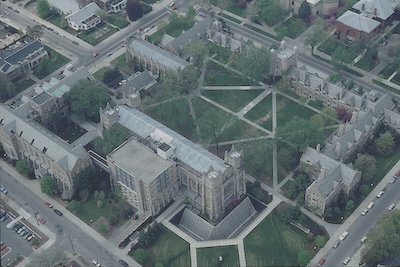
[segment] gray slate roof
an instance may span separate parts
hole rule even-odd
[[[133,91],[137,90],[146,89],[155,84],[156,80],[151,74],[148,70],[146,70],[142,72],[136,73],[128,78],[125,84],[123,84],[123,88],[126,93],[130,93]]]
[[[11,131],[18,135],[27,142],[30,143],[34,140],[32,146],[41,151],[45,148],[47,148],[45,154],[54,161],[59,163],[64,170],[68,172],[73,170],[76,163],[80,158],[89,158],[88,154],[84,148],[81,145],[73,146],[69,144],[37,123],[34,122],[27,119],[24,114],[30,113],[31,108],[29,103],[25,103],[15,110],[3,105],[0,105],[0,119],[2,122],[4,130],[11,135]]]
[[[78,24],[84,21],[90,17],[94,15],[101,10],[97,4],[93,2],[90,3],[81,9],[67,16],[66,15],[66,19],[71,19],[69,20],[73,21]]]
[[[362,32],[369,33],[370,33],[378,27],[379,27],[380,23],[377,21],[360,14],[348,10],[336,20],[340,22],[345,25]]]
[[[175,154],[176,158],[200,173],[207,173],[210,169],[211,165],[214,170],[224,172],[229,166],[221,159],[200,146],[194,143],[143,113],[137,110],[122,105],[118,107],[119,117],[119,123],[137,135],[143,138],[150,137],[153,133],[165,135],[167,139],[170,138],[172,139],[169,143],[176,147]]]
[[[360,0],[355,5],[354,3],[353,8],[361,12],[366,13],[371,16],[373,16],[374,12],[375,7],[376,9],[376,16],[381,19],[385,20],[391,16],[394,12],[396,7],[400,4],[400,0]],[[362,9],[363,3],[365,8],[363,12]]]
[[[178,57],[173,55],[166,51],[146,41],[137,38],[133,38],[129,44],[128,49],[140,54],[143,56],[148,58],[157,63],[166,67],[174,70],[183,69],[190,64],[186,61]]]

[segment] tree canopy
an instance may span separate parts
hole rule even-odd
[[[31,166],[29,162],[25,159],[21,159],[16,162],[16,166],[15,167],[16,169],[20,174],[28,176],[28,175],[32,174],[33,171]]]
[[[143,16],[143,12],[141,2],[140,4],[140,0],[127,0],[126,7],[126,11],[130,20],[133,21],[135,21]]]
[[[312,50],[312,55],[314,51],[314,47],[320,43],[327,38],[329,33],[328,30],[328,26],[326,22],[321,19],[317,19],[310,28],[306,31],[305,32],[305,36],[304,43],[307,45],[311,46]]]
[[[264,80],[265,75],[269,72],[270,62],[270,52],[268,47],[263,46],[259,48],[249,47],[244,51],[240,54],[237,63],[237,68],[243,75],[248,76],[258,81]]]
[[[297,256],[297,262],[299,265],[300,266],[305,266],[309,263],[312,258],[311,252],[307,250],[303,250],[299,252]]]
[[[104,108],[111,99],[106,88],[93,81],[85,80],[81,80],[71,87],[70,91],[65,94],[65,99],[70,105],[72,112],[76,114],[80,119],[84,120],[88,119],[95,122],[99,122],[99,109]]]
[[[115,125],[109,129],[105,129],[102,133],[103,137],[97,137],[93,140],[94,150],[98,153],[104,157],[110,153],[110,152],[129,138],[129,134],[127,129],[121,126]]]
[[[39,39],[42,36],[43,32],[43,28],[39,25],[34,25],[33,27],[29,25],[26,30],[27,34],[28,35],[35,39]]]
[[[57,182],[53,177],[49,176],[43,176],[40,181],[40,183],[41,191],[46,194],[50,196],[54,195],[54,194],[58,188],[58,186]]]
[[[300,18],[304,21],[308,21],[310,17],[311,13],[311,9],[307,1],[305,0],[301,3],[301,4],[298,10],[298,14],[299,18]]]
[[[176,91],[183,94],[187,94],[190,90],[196,88],[198,85],[198,80],[200,72],[196,68],[195,66],[191,65],[186,67],[182,70],[178,70],[177,72],[170,72],[166,74],[163,78],[162,82],[163,84],[163,88],[167,90]]]
[[[260,16],[265,22],[268,26],[272,26],[283,19],[286,16],[287,12],[281,7],[280,2],[279,0],[257,0],[257,5],[260,11]]]
[[[47,0],[38,0],[37,3],[37,11],[39,16],[44,19],[48,18],[53,12],[52,9],[49,4]]]
[[[355,162],[355,168],[360,171],[362,172],[362,176],[366,181],[370,181],[374,176],[376,172],[377,168],[376,165],[377,161],[376,161],[375,157],[369,154],[362,154],[358,153]]]
[[[200,68],[203,64],[204,59],[208,56],[209,52],[209,48],[205,44],[195,40],[186,45],[183,50],[186,54],[192,57],[194,65]]]
[[[380,135],[374,142],[374,146],[379,155],[386,156],[392,154],[395,148],[395,142],[394,138],[390,132],[391,131],[386,131],[386,132]]]
[[[281,139],[291,145],[295,150],[299,151],[309,146],[315,146],[323,142],[323,134],[322,130],[313,123],[311,121],[300,118],[296,116],[293,119],[282,126],[278,126],[276,130],[276,138]]]

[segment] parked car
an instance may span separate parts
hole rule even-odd
[[[112,54],[112,52],[108,52],[107,55],[107,56],[111,56]]]
[[[126,267],[128,266],[128,262],[127,264],[124,260],[121,260],[123,259],[119,260],[119,264]]]
[[[62,212],[56,209],[54,209],[54,211],[57,215],[61,216],[64,214]]]
[[[340,241],[342,241],[347,237],[349,233],[346,231],[345,230],[339,238]]]
[[[377,198],[383,197],[382,196],[384,193],[383,189],[382,191],[381,191],[377,194]]]
[[[98,267],[99,267],[101,266],[102,265],[95,260],[92,260],[92,264]]]
[[[350,262],[351,258],[349,257],[345,258],[345,260],[343,262],[344,265],[346,265]]]
[[[45,224],[46,222],[41,216],[37,216],[37,220],[42,224]]]
[[[9,193],[8,192],[7,189],[1,186],[0,187],[0,191],[5,194]]]
[[[78,45],[80,44],[76,41],[72,41],[73,44]]]
[[[336,248],[340,245],[340,241],[336,241],[333,245],[333,248]]]
[[[370,202],[367,207],[369,209],[370,209],[374,206],[374,202]]]
[[[100,54],[98,53],[94,53],[93,56],[94,59],[96,57]]]
[[[54,207],[53,206],[53,205],[47,202],[45,202],[45,205],[50,208]]]
[[[317,266],[321,267],[319,266],[322,266],[325,262],[326,261],[325,258],[322,258],[318,261]]]
[[[361,239],[360,243],[364,244],[363,243],[367,240],[367,237],[365,236]]]
[[[35,234],[30,235],[27,239],[27,241],[31,241],[35,236]]]
[[[361,214],[364,216],[368,213],[369,209],[367,209],[367,208],[363,210]]]
[[[392,211],[394,209],[395,205],[393,202],[388,208],[389,211]]]
[[[389,184],[391,184],[395,183],[395,182],[397,178],[398,177],[394,176],[389,180]]]
[[[1,217],[0,221],[2,222],[8,219],[9,218],[10,218],[8,214],[6,214],[2,217]]]

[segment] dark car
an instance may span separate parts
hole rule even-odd
[[[63,231],[62,230],[61,226],[59,225],[54,226],[56,227],[58,233],[61,234],[62,234]]]
[[[120,259],[122,260],[119,260],[119,264],[121,264],[123,266],[127,267],[128,266],[128,262],[127,264],[124,260]]]
[[[61,216],[64,214],[62,212],[56,209],[54,209],[54,211],[57,215]]]
[[[78,45],[80,44],[76,41],[72,41],[73,44]]]

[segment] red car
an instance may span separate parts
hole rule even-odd
[[[42,217],[38,216],[37,215],[37,219],[41,224],[45,224],[46,222]]]
[[[47,202],[45,202],[45,205],[50,208],[54,207],[53,206],[53,205]]]
[[[94,59],[96,57],[100,54],[98,53],[94,53],[93,56]]]
[[[323,258],[322,258],[318,261],[317,266],[322,266],[325,262],[326,260]]]
[[[6,245],[2,244],[0,247],[0,251],[3,251],[6,247]]]

